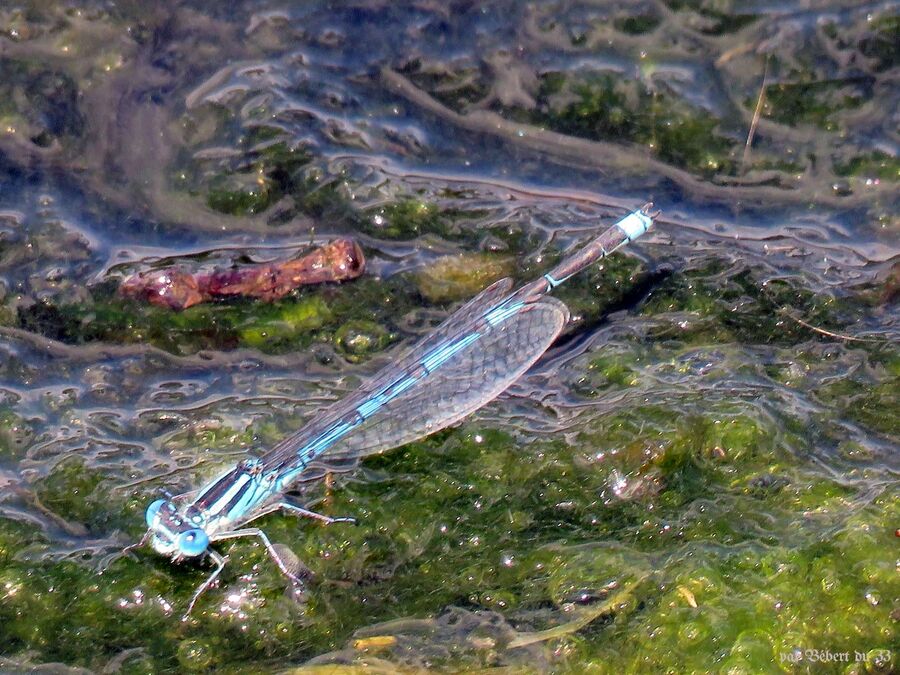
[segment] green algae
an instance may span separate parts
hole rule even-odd
[[[875,61],[877,70],[884,71],[896,66],[900,61],[900,18],[887,12],[886,14],[871,21],[866,35],[860,40],[859,49],[863,55]]]
[[[311,166],[314,157],[307,148],[294,142],[282,129],[261,123],[248,124],[238,141],[245,156],[244,161],[224,168],[214,163],[199,161],[183,151],[177,164],[172,170],[170,183],[175,190],[202,197],[208,207],[217,212],[238,217],[264,214],[275,227],[298,214],[320,217],[340,215],[340,219],[353,219],[353,210],[348,208],[347,201],[331,183],[321,184]],[[202,144],[211,136],[234,123],[230,113],[220,107],[207,106],[181,119],[181,132],[186,147]],[[278,203],[279,209],[271,208]]]
[[[318,340],[329,340],[338,328],[349,321],[375,318],[393,322],[396,318],[395,309],[412,306],[415,291],[397,280],[386,284],[373,280],[362,280],[308,292],[301,291],[271,304],[244,300],[196,305],[179,312],[114,296],[103,288],[96,288],[91,303],[57,305],[50,303],[40,303],[18,310],[17,321],[19,326],[64,342],[78,344],[100,341],[123,343],[149,343],[176,354],[190,354],[205,349],[248,347],[272,353],[301,350]],[[387,346],[379,340],[374,343],[373,350]]]
[[[441,234],[445,229],[442,223],[445,215],[440,213],[436,206],[425,201],[407,199],[374,209],[367,214],[368,228],[372,233],[387,239],[410,239],[424,234],[433,233]]]
[[[408,240],[427,235],[433,235],[452,241],[474,243],[477,239],[477,233],[471,232],[468,226],[476,222],[485,215],[484,209],[470,208],[441,208],[435,203],[426,199],[404,196],[383,205],[366,209],[354,220],[361,231],[381,239],[392,240]],[[492,227],[492,234],[504,241],[515,238],[515,233],[507,233],[504,227]]]
[[[665,648],[652,652],[654,663],[671,648],[675,658],[690,663],[695,649],[713,647],[707,642],[716,634],[721,645],[731,645],[731,652],[756,668],[773,663],[783,645],[774,640],[772,636],[781,634],[781,623],[790,625],[809,608],[803,589],[811,561],[828,562],[820,544],[811,544],[806,550],[783,547],[758,553],[727,554],[714,565],[721,565],[721,571],[715,573],[708,567],[702,571],[695,569],[689,556],[682,561],[671,561],[664,576],[690,589],[698,607],[692,609],[673,587],[673,601],[654,599],[650,608],[644,610],[629,631],[633,631],[640,626],[659,626],[647,631]],[[614,552],[622,546],[611,545],[604,549],[579,551],[577,545],[578,535],[564,527],[574,548],[570,552],[541,549],[527,555],[511,554],[506,540],[497,544],[505,548],[496,552],[504,562],[502,567],[491,563],[495,554],[486,555],[488,566],[468,563],[458,573],[462,580],[483,588],[508,588],[515,579],[520,580],[511,587],[518,590],[520,600],[516,602],[516,592],[503,598],[503,603],[513,608],[521,605],[521,593],[551,593],[556,602],[589,595],[620,579],[624,569],[630,574],[649,564],[640,550],[628,547],[621,553]],[[477,481],[475,493],[482,499],[479,518],[488,518],[493,505],[522,499],[512,487],[533,485],[545,500],[563,496],[558,492],[546,493],[548,482],[539,479],[543,471],[517,471],[503,461],[498,467],[485,469],[485,474],[502,484],[489,492],[487,485]],[[758,445],[761,431],[757,424],[730,437],[727,433],[720,437],[704,432],[705,443],[723,442],[731,448],[747,450]],[[494,549],[491,541],[463,528],[457,520],[449,533],[453,542],[470,551]],[[433,475],[423,488],[433,493],[446,495],[441,501],[439,523],[452,522],[454,501],[467,492],[456,489],[435,491]],[[710,530],[704,518],[678,532],[681,539],[696,539],[701,542],[712,536],[721,537],[721,532]],[[569,475],[560,467],[554,473],[554,483],[578,481],[580,495],[592,493],[590,482],[585,484],[585,471],[573,471]],[[503,438],[481,438],[480,464],[490,463],[491,456],[502,450]],[[703,480],[694,481],[695,486],[703,486],[702,492],[711,495],[725,489],[720,481],[709,481],[707,474]],[[641,643],[623,654],[618,644],[619,655],[608,662],[628,664],[635,658],[634,651],[648,647]],[[471,462],[471,440],[452,448],[461,463]],[[765,597],[756,597],[759,582],[765,578],[780,579]],[[438,483],[453,487],[452,468],[450,474],[439,473]],[[613,530],[630,530],[629,524],[639,522],[626,519],[613,526]],[[802,513],[808,502],[789,505],[788,513]],[[651,552],[655,548],[653,535],[639,539]],[[530,531],[539,532],[543,529],[535,526],[543,516],[539,513],[531,520]],[[733,520],[733,511],[718,515],[723,524]],[[698,431],[691,430],[689,446],[697,447]],[[786,518],[781,525],[786,533],[793,527],[792,520]],[[686,470],[683,461],[677,461],[678,469],[670,467],[669,473]],[[548,580],[537,581],[545,570],[554,572]],[[557,463],[565,464],[564,454],[551,455]],[[772,613],[760,627],[761,612]],[[496,503],[489,494],[504,495],[504,499]],[[736,452],[734,462],[747,463]],[[432,574],[436,571],[432,562],[425,571]],[[748,542],[753,539],[749,528],[744,537]],[[502,446],[492,451],[490,445],[499,441]],[[505,527],[495,531],[503,540]],[[635,416],[647,420],[646,410]],[[398,468],[415,466],[402,461]],[[710,577],[723,580],[709,585]],[[681,608],[676,611],[669,609],[672,603]],[[473,525],[470,514],[465,524]],[[667,519],[667,513],[653,518]],[[629,558],[629,562],[620,559],[623,554]],[[810,501],[822,500],[819,494]],[[600,646],[600,654],[609,653]],[[732,508],[742,511],[738,503]],[[701,471],[695,465],[690,471]],[[601,529],[594,537],[603,536]],[[591,651],[597,656],[595,644]],[[444,557],[450,555],[445,547]]]
[[[169,452],[175,453],[181,451],[194,452],[199,448],[205,450],[229,450],[244,449],[249,450],[253,449],[259,437],[270,438],[273,434],[264,432],[257,426],[249,426],[243,430],[237,429],[214,420],[210,420],[197,427],[193,426],[174,432],[167,437],[163,447]]]
[[[589,139],[627,141],[645,146],[656,156],[676,166],[683,167],[704,175],[734,172],[733,152],[736,144],[728,135],[721,132],[719,120],[706,110],[694,108],[677,99],[614,75],[602,75],[576,79],[563,85],[555,72],[541,90],[547,98],[541,100],[543,107],[550,107],[550,96],[566,86],[577,100],[560,109],[552,109],[539,115],[536,121],[560,132]]]
[[[266,313],[261,317],[254,317],[247,324],[240,327],[239,337],[242,343],[255,348],[265,347],[277,349],[287,343],[296,343],[298,336],[307,335],[327,324],[332,318],[331,310],[322,298],[314,296],[303,298],[298,302],[282,305],[275,314]]]
[[[19,562],[6,566],[3,579],[17,589],[14,601],[3,606],[3,634],[16,645],[40,646],[47,657],[90,666],[103,651],[101,635],[114,635],[125,643],[149,629],[158,635],[146,647],[157,667],[186,669],[218,663],[248,663],[248,655],[300,657],[340,647],[349,628],[390,618],[399,604],[405,615],[429,614],[459,601],[512,613],[548,603],[593,602],[653,568],[656,580],[642,587],[634,601],[591,629],[564,642],[570,664],[601,663],[629,670],[643,664],[700,666],[711,652],[724,651],[730,664],[745,664],[755,672],[771,668],[786,651],[840,639],[843,648],[866,650],[885,641],[878,628],[888,624],[889,603],[864,599],[897,597],[887,520],[900,509],[896,496],[884,495],[844,524],[825,542],[797,525],[830,499],[852,499],[854,489],[791,472],[791,484],[774,492],[751,488],[753,477],[788,457],[792,440],[751,406],[711,410],[708,418],[682,419],[672,410],[644,406],[608,419],[579,444],[591,457],[648,439],[661,448],[648,462],[659,469],[663,490],[632,501],[603,502],[609,479],[602,462],[588,469],[582,455],[561,442],[520,448],[509,435],[470,424],[366,461],[370,470],[390,472],[381,481],[348,483],[332,493],[320,511],[364,518],[361,525],[324,526],[273,515],[259,522],[274,541],[288,545],[313,571],[315,579],[301,608],[283,604],[281,578],[265,564],[265,552],[252,541],[225,546],[234,567],[225,581],[262,563],[256,594],[267,603],[252,620],[265,631],[251,638],[215,612],[225,590],[215,589],[201,601],[192,622],[182,628],[153,598],[181,606],[205,572],[189,566],[181,568],[149,555],[116,561],[100,580],[89,570],[69,562],[48,566],[41,575],[27,575]],[[89,502],[101,483],[76,466],[61,469],[44,493],[49,503],[89,521],[95,507]],[[95,629],[72,633],[55,617],[62,597],[49,589],[65,583],[68,608],[97,622]],[[630,476],[649,460],[643,451],[619,453],[619,467]],[[847,633],[842,622],[809,620],[813,616],[839,616],[849,608],[853,630]],[[761,499],[766,500],[769,520],[756,521],[745,517]],[[811,584],[824,590],[810,596]],[[698,513],[691,504],[706,503]]]
[[[495,281],[509,275],[512,270],[512,259],[499,257],[489,254],[476,254],[472,253],[441,257],[417,273],[416,280],[419,293],[431,303],[442,303],[470,298]]]
[[[593,82],[581,84],[572,89],[580,100],[557,115],[557,127],[563,132],[589,138],[634,137],[636,130],[627,106],[627,93],[615,77],[605,76]]]
[[[589,365],[589,369],[598,372],[602,379],[594,386],[600,389],[607,389],[613,387],[631,387],[637,385],[639,381],[638,374],[622,357],[609,355],[594,359]]]
[[[704,19],[699,28],[702,33],[713,35],[727,34],[736,32],[758,20],[761,16],[733,11],[737,7],[732,7],[728,3],[708,2],[701,0],[666,0],[665,4],[672,10],[678,12],[692,11]]]
[[[835,163],[835,173],[844,176],[858,176],[868,178],[878,178],[883,180],[900,181],[900,158],[878,151],[870,153],[857,155],[845,163]]]
[[[893,376],[879,382],[867,382],[852,378],[846,378],[821,388],[817,392],[817,397],[829,403],[832,408],[837,410],[846,417],[889,437],[896,438],[900,432],[900,419],[893,414],[884,413],[900,409],[900,378]]]
[[[829,131],[836,131],[839,125],[831,118],[836,112],[856,108],[863,104],[867,97],[858,90],[859,85],[867,83],[854,80],[821,81],[773,84],[766,87],[763,115],[776,121],[793,126],[805,124],[811,124]],[[756,106],[756,99],[748,99],[744,102],[750,110]]]
[[[344,323],[335,333],[335,343],[343,355],[350,360],[357,360],[378,352],[385,348],[391,342],[391,336],[385,328],[373,321],[355,320]]]
[[[406,614],[430,614],[460,601],[514,615],[544,605],[598,601],[638,570],[656,569],[660,579],[641,591],[637,603],[556,645],[578,672],[588,663],[622,668],[702,666],[715,652],[729,668],[756,672],[777,667],[783,653],[838,638],[854,649],[887,643],[879,628],[888,622],[885,598],[895,591],[883,539],[893,531],[866,516],[839,527],[840,536],[825,546],[801,526],[811,518],[838,518],[855,504],[855,489],[798,471],[791,458],[811,450],[803,422],[768,418],[755,405],[708,405],[704,414],[686,418],[664,406],[642,405],[600,420],[580,434],[573,448],[562,442],[519,447],[507,434],[480,428],[446,432],[366,463],[369,470],[387,472],[387,480],[346,484],[319,508],[335,515],[358,515],[364,525],[323,527],[272,515],[259,523],[275,541],[288,545],[316,575],[301,609],[284,602],[282,579],[265,564],[265,552],[252,541],[227,546],[232,565],[243,570],[262,565],[255,597],[266,605],[255,620],[277,629],[279,638],[235,639],[216,612],[223,590],[201,600],[192,634],[160,638],[152,662],[181,669],[244,661],[250,654],[302,657],[339,647],[350,628],[389,618],[398,604]],[[784,282],[763,284],[739,269],[723,276],[724,263],[674,274],[657,283],[639,312],[660,319],[698,315],[705,323],[658,344],[633,341],[590,362],[591,396],[640,387],[648,368],[674,367],[692,345],[773,342],[789,345],[811,338],[807,330],[780,322],[777,310],[786,306],[838,328],[840,304]],[[352,294],[335,288],[327,301],[315,295],[254,312],[254,323],[224,322],[211,307],[169,323],[170,329],[221,323],[254,327],[280,325],[314,333],[363,307],[376,314],[377,328],[417,302],[400,278],[354,285]],[[131,584],[182,605],[204,572],[145,557],[142,562],[117,561],[105,575],[126,600]],[[565,289],[564,298],[578,314],[596,318],[641,275],[638,262],[620,255]],[[852,609],[853,633],[806,619],[814,609],[805,593],[812,583],[828,597],[815,602],[836,614]],[[224,428],[179,439],[175,444],[223,447],[248,444],[250,432]],[[159,605],[112,609],[118,600],[108,593],[100,605],[85,606],[92,616],[121,611],[164,625]],[[351,334],[385,335],[358,315],[341,322],[334,339],[347,353]],[[58,627],[43,621],[37,634],[15,617],[9,632],[19,644],[41,644],[36,636]],[[65,634],[58,648],[44,647],[45,654],[88,664],[90,654],[73,657],[76,638]],[[67,506],[60,496],[49,500],[55,510],[69,510],[82,520],[97,522],[96,505]],[[92,484],[54,478],[56,495],[94,493]],[[887,383],[870,405],[873,416],[894,405]],[[823,389],[817,394],[827,400],[866,394],[863,389]],[[65,580],[75,587],[91,587],[93,578],[78,567]],[[847,573],[845,547],[865,551]],[[155,581],[140,581],[149,565]],[[751,310],[734,312],[737,299]],[[140,522],[138,501],[130,514]],[[104,630],[121,633],[111,622]]]
[[[614,20],[614,25],[616,29],[631,35],[640,35],[651,32],[657,28],[662,20],[657,16],[649,14],[643,15],[636,15],[618,18]]]
[[[0,459],[9,460],[18,460],[23,456],[34,436],[33,429],[27,421],[10,409],[0,408]]]
[[[240,299],[195,305],[179,312],[118,296],[113,279],[90,288],[87,299],[79,303],[55,302],[51,299],[17,307],[12,325],[73,345],[102,341],[121,343],[149,343],[175,354],[191,354],[201,350],[246,347],[270,353],[304,350],[314,342],[334,342],[344,355],[358,361],[386,347],[401,315],[421,304],[421,299],[440,305],[472,297],[491,282],[513,272],[512,258],[491,253],[472,253],[442,258],[413,275],[383,280],[365,277],[350,282],[300,290],[272,303]],[[478,210],[439,213],[433,205],[411,200],[403,200],[376,210],[384,220],[371,223],[374,229],[396,225],[398,230],[379,234],[404,238],[430,233],[453,239],[477,240],[481,235],[449,231],[463,220],[477,218],[483,213]],[[497,225],[486,232],[511,247],[530,246],[533,239],[515,227]],[[373,320],[381,327],[360,331],[354,347],[347,342],[352,325]]]
[[[361,524],[328,527],[273,514],[258,523],[277,542],[286,544],[315,572],[301,603],[293,601],[259,543],[248,539],[220,546],[231,558],[221,586],[211,589],[188,622],[178,620],[192,592],[211,570],[204,563],[175,565],[145,549],[112,562],[101,576],[88,553],[54,558],[60,536],[0,516],[0,653],[19,662],[41,661],[128,672],[270,672],[351,645],[355,631],[374,624],[398,639],[398,648],[359,657],[391,673],[413,664],[442,671],[507,668],[509,672],[817,672],[804,651],[822,647],[868,655],[864,664],[837,665],[835,672],[887,672],[882,650],[896,650],[896,529],[900,502],[881,470],[877,442],[896,438],[898,354],[892,345],[856,343],[814,332],[796,321],[848,335],[885,307],[838,286],[818,292],[797,279],[771,281],[760,271],[714,259],[655,278],[635,259],[621,254],[567,284],[558,294],[573,310],[575,336],[616,309],[624,311],[623,330],[568,367],[582,381],[539,403],[563,413],[553,434],[506,433],[480,418],[366,462],[360,479],[340,484],[315,507],[328,514],[357,516]],[[48,299],[7,311],[3,322],[70,343],[151,344],[177,354],[249,348],[284,354],[328,342],[345,360],[363,360],[387,348],[423,303],[462,302],[483,284],[422,293],[414,273],[299,292],[274,304],[225,302],[178,313],[124,302],[97,289],[79,304]],[[299,213],[390,241],[436,236],[472,251],[490,234],[520,261],[542,244],[526,227],[480,223],[476,210],[454,212],[424,193],[360,210],[346,195],[344,180],[310,172],[311,154],[292,145],[273,127],[245,134],[246,168],[188,175],[178,189],[193,190],[215,210],[238,216],[270,215],[274,227]],[[704,111],[663,94],[630,89],[617,78],[581,79],[556,72],[541,76],[537,115],[525,118],[578,136],[650,145],[656,157],[704,176],[736,172],[731,152],[743,143]],[[154,490],[120,491],[122,475],[70,457],[29,481],[40,504],[56,517],[89,526],[92,540],[119,531],[135,542]],[[189,426],[167,435],[160,448],[174,457],[266,447],[302,422],[301,419]],[[840,128],[840,113],[859,105],[852,82],[809,90],[773,90],[767,117],[782,123]],[[0,408],[0,469],[20,461],[66,405],[15,402]],[[573,615],[617,597],[615,592],[650,569],[652,573],[621,606],[533,651],[507,648],[514,637],[566,625]],[[704,36],[739,31],[756,20],[723,3],[667,2],[673,11],[696,14],[691,29]],[[464,68],[452,75],[417,81],[458,110],[483,99],[488,90]],[[390,619],[466,615],[478,615],[479,628],[457,641],[431,627],[414,643]],[[896,19],[873,19],[860,49],[883,70],[896,61]],[[838,175],[896,180],[896,163],[879,152],[866,152],[834,164]],[[186,142],[199,146],[214,140],[226,115],[215,114],[190,129]],[[636,37],[656,30],[656,23],[638,14],[616,22],[616,29]],[[558,258],[547,251],[541,262],[524,261],[516,277],[532,279]],[[47,78],[47,100],[70,106],[71,91]],[[760,158],[753,167],[799,173],[804,167]],[[817,348],[830,345],[846,349],[836,358]],[[35,133],[34,145],[52,144],[54,137]],[[78,126],[61,127],[62,136],[78,135]],[[586,44],[588,35],[575,31],[572,42]],[[141,651],[124,659],[117,656],[137,645]],[[559,94],[564,118],[549,100]],[[2,507],[19,505],[4,491]],[[590,411],[571,422],[571,408]]]
[[[824,329],[840,331],[849,322],[854,311],[846,300],[823,294],[816,294],[798,284],[781,280],[756,280],[752,271],[736,269],[726,275],[717,274],[721,261],[710,261],[704,269],[687,270],[682,274],[671,275],[652,292],[640,311],[649,316],[671,316],[671,323],[660,325],[651,332],[654,337],[674,340],[687,344],[741,341],[749,344],[776,343],[789,344],[799,342],[810,335],[810,329],[799,321]]]
[[[268,179],[260,172],[252,172],[247,174],[220,178],[210,186],[207,198],[207,203],[213,210],[228,214],[237,216],[254,214],[263,212],[278,198],[279,192],[275,190]]]
[[[616,256],[606,259],[570,280],[556,292],[555,296],[568,306],[573,317],[580,321],[589,322],[597,320],[603,313],[626,301],[631,293],[639,286],[646,270],[638,261],[627,256]],[[553,260],[548,260],[548,269]]]
[[[106,524],[105,511],[107,496],[104,476],[101,472],[88,468],[83,460],[77,457],[58,463],[52,472],[37,483],[35,493],[45,507],[60,517],[77,523],[88,524],[95,528],[99,528]]]

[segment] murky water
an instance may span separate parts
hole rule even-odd
[[[28,3],[0,11],[0,665],[114,672],[244,671],[363,672],[496,670],[500,672],[890,672],[897,660],[898,413],[898,42],[897,4],[886,2],[786,6],[766,3],[447,2],[190,3]],[[206,567],[172,564],[144,550],[117,560],[110,556],[142,534],[143,510],[162,490],[185,491],[248,453],[265,449],[365,379],[495,277],[531,278],[621,214],[651,199],[664,211],[658,227],[638,243],[559,290],[575,319],[561,340],[505,395],[455,428],[365,462],[359,470],[301,495],[327,514],[356,516],[360,525],[327,527],[272,515],[261,526],[314,573],[302,599],[290,596],[260,546],[242,541],[221,548],[231,559],[222,583],[202,599],[190,621],[178,619]],[[122,299],[114,289],[130,272],[175,263],[196,266],[285,257],[338,235],[356,236],[369,260],[365,277],[345,284],[306,288],[272,304],[244,300],[198,305],[179,313]]]

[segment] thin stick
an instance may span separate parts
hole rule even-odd
[[[579,630],[587,625],[602,615],[610,613],[624,600],[631,595],[634,590],[648,575],[646,574],[627,585],[611,599],[591,607],[583,614],[577,618],[564,624],[542,631],[520,633],[509,642],[508,647],[513,648],[523,647],[540,642],[561,637]]]
[[[770,56],[767,54],[765,62],[763,78],[758,99],[749,130],[742,158],[741,170],[744,171],[749,159],[751,147],[759,121],[765,97]]]
[[[782,309],[782,313],[789,318],[808,329],[820,334],[830,337],[850,341],[877,343],[882,343],[886,341],[875,338],[867,338],[855,337],[834,332],[812,325],[790,314],[786,309]]]

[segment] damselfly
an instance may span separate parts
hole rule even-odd
[[[569,318],[567,306],[546,294],[573,275],[646,232],[654,219],[650,204],[628,215],[541,277],[511,293],[512,281],[507,278],[494,283],[444,321],[433,333],[353,394],[322,411],[303,428],[259,457],[248,458],[198,491],[155,501],[146,509],[147,532],[141,542],[149,541],[154,550],[175,560],[209,555],[217,567],[192,596],[185,617],[202,593],[217,579],[227,559],[210,547],[212,543],[240,537],[258,537],[279,569],[295,584],[301,583],[261,529],[243,526],[267,514],[278,511],[331,523],[352,518],[330,518],[286,501],[283,494],[297,484],[329,471],[350,468],[358,459],[408,443],[452,424],[494,399],[529,368],[559,335]]]

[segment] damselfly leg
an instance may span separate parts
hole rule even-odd
[[[260,528],[245,528],[239,530],[229,531],[216,534],[210,541],[214,542],[243,537],[258,537],[265,546],[269,556],[275,563],[281,572],[291,581],[294,586],[300,586],[304,583],[302,578],[291,571],[267,535]],[[311,511],[287,502],[280,502],[264,508],[253,515],[252,520],[277,511],[282,511],[296,515],[316,519],[329,524],[341,522],[347,522],[356,523],[355,519],[347,517],[331,517]],[[227,558],[209,549],[209,554],[217,566],[213,573],[198,587],[191,599],[183,619],[187,618],[199,597],[215,582],[225,565]]]
[[[189,603],[186,611],[182,618],[183,621],[187,620],[197,600],[215,581],[221,572],[227,562],[227,558],[210,549],[209,554],[217,566],[213,572],[195,591]]]
[[[238,530],[216,534],[212,541],[218,541],[236,538],[257,536],[263,542],[270,557],[284,575],[295,585],[302,585],[303,580],[292,572],[289,569],[265,533],[260,528],[247,528]]]
[[[142,537],[138,542],[131,544],[127,546],[122,549],[119,555],[123,556],[127,554],[131,551],[144,546],[149,540],[152,534],[152,533],[149,529]]]
[[[100,574],[104,572],[116,561],[120,558],[124,557],[133,550],[144,546],[149,540],[152,533],[148,530],[138,542],[133,543],[116,552],[106,555],[101,561],[99,567]]]
[[[332,517],[309,510],[286,501],[282,501],[263,508],[252,516],[251,520],[279,511],[302,517],[306,517],[321,521],[326,524],[343,523],[349,523],[356,524],[356,519],[352,517]]]

